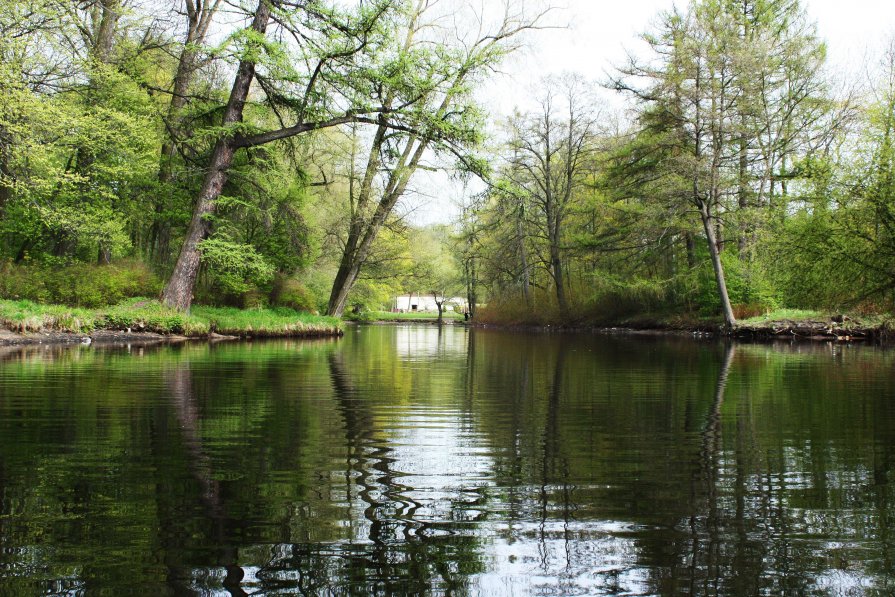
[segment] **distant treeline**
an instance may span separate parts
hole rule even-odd
[[[511,117],[506,124],[506,139],[489,193],[482,197],[463,226],[480,281],[489,289],[495,311],[536,312],[545,318],[613,321],[641,313],[722,315],[726,322],[781,307],[891,312],[895,298],[895,159],[892,136],[895,123],[895,42],[868,67],[872,79],[845,84],[827,72],[825,46],[799,2],[791,0],[702,0],[663,15],[657,27],[642,37],[649,50],[620,67],[605,85],[628,97],[630,124],[616,125],[582,80],[574,76],[544,80],[537,109]]]

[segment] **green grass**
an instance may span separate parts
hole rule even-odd
[[[15,332],[23,333],[49,331],[62,331],[78,333],[87,333],[93,330],[97,325],[97,315],[95,311],[88,309],[67,307],[58,305],[43,305],[27,300],[0,300],[0,326]]]
[[[741,320],[738,324],[749,326],[759,326],[770,323],[791,321],[797,324],[801,322],[822,321],[827,322],[831,321],[831,314],[827,312],[811,310],[779,309],[762,316]],[[839,324],[841,329],[873,328],[885,329],[892,329],[895,325],[892,314],[863,314],[845,313],[847,319]]]
[[[219,334],[241,335],[246,334],[255,336],[272,335],[302,335],[306,333],[336,333],[342,324],[338,318],[314,315],[282,307],[276,308],[244,310],[233,308],[197,306],[192,309],[191,316],[208,323]]]
[[[812,310],[786,309],[777,309],[766,314],[742,320],[740,323],[749,324],[759,324],[774,321],[801,321],[822,319],[825,317],[821,312]]]
[[[179,334],[189,336],[195,336],[207,334],[210,329],[208,322],[192,314],[185,314],[164,306],[156,300],[141,298],[134,298],[104,309],[97,309],[98,318],[101,328],[115,330],[145,331],[166,334]]]
[[[143,298],[133,298],[113,306],[97,309],[74,308],[57,305],[45,305],[25,300],[18,301],[0,300],[0,326],[21,333],[54,331],[58,332],[89,333],[97,329],[142,331],[190,336],[203,336],[212,331],[226,335],[249,336],[293,336],[338,334],[340,322],[337,318],[317,316],[284,308],[246,310],[197,306],[188,314],[169,309],[157,301]]]

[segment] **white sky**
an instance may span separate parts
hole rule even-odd
[[[639,33],[651,30],[658,14],[677,5],[683,8],[688,0],[559,0],[561,8],[550,17],[554,24],[567,24],[568,28],[542,30],[531,35],[529,48],[507,60],[502,69],[505,74],[493,78],[481,92],[481,98],[496,120],[504,119],[516,106],[524,110],[533,85],[543,76],[569,71],[577,71],[596,83],[604,80],[614,65],[623,63],[626,49],[637,50]],[[876,61],[885,38],[895,34],[895,0],[802,0],[809,18],[817,23],[819,36],[827,42],[830,69],[849,78],[859,78],[867,63]],[[442,176],[420,176],[415,186],[426,191],[428,198],[409,199],[407,203],[415,207],[411,219],[418,224],[450,221],[456,214],[455,202],[460,191],[458,185],[447,184]],[[619,101],[606,92],[606,97],[614,104]]]
[[[554,14],[553,21],[568,24],[568,29],[543,30],[532,35],[530,49],[508,60],[504,68],[508,75],[501,81],[495,81],[487,95],[501,111],[513,108],[505,108],[506,98],[519,97],[541,74],[576,71],[593,80],[604,80],[606,72],[624,61],[626,49],[635,50],[642,44],[638,39],[639,33],[652,30],[658,14],[675,6],[685,7],[688,0],[563,0],[564,8]],[[887,35],[895,34],[895,0],[801,0],[809,18],[817,23],[819,36],[827,42],[831,67],[835,69],[860,68],[874,48],[878,48]]]

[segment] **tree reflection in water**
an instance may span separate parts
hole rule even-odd
[[[75,592],[358,594],[805,594],[890,592],[893,570],[892,460],[895,441],[895,352],[852,347],[739,345],[571,334],[533,335],[453,328],[376,326],[350,330],[343,342],[283,342],[119,348],[96,347],[3,349],[0,369],[0,593],[16,595]]]
[[[224,568],[225,574],[221,585],[234,596],[248,595],[240,586],[244,576],[244,571],[238,563],[238,549],[229,542],[226,526],[227,522],[223,507],[220,482],[214,478],[211,461],[204,448],[199,430],[200,414],[192,389],[190,368],[188,362],[165,374],[172,404],[183,439],[183,443],[188,456],[187,460],[191,473],[201,487],[201,499],[206,508],[207,517],[213,524],[214,530],[210,539],[217,545],[218,557],[217,566]],[[177,590],[182,590],[185,578],[174,569],[168,579]]]

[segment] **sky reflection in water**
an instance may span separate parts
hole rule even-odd
[[[0,593],[190,593],[566,595],[583,594],[769,594],[890,593],[893,587],[892,466],[895,449],[895,384],[892,351],[861,347],[737,345],[681,339],[525,334],[416,325],[352,327],[341,341],[198,344],[162,347],[0,348]]]

